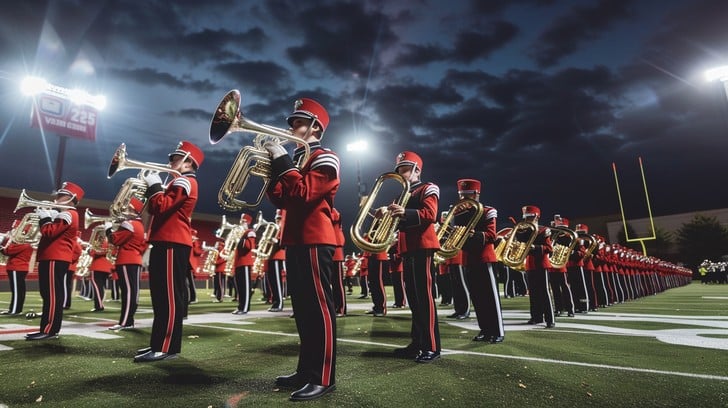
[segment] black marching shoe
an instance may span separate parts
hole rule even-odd
[[[473,337],[472,341],[481,342],[485,342],[487,341],[489,336],[482,332],[480,333],[474,337]]]
[[[47,333],[35,332],[37,333],[32,333],[25,336],[26,340],[31,341],[37,340],[56,339],[58,338],[58,335],[54,333]]]
[[[486,340],[490,343],[493,344],[500,343],[504,341],[504,336],[491,336]]]
[[[415,358],[415,362],[420,363],[430,363],[440,357],[440,352],[438,351],[423,351]]]
[[[461,314],[455,317],[455,319],[460,320],[464,320],[469,318],[470,316],[469,312],[464,314]]]
[[[173,354],[161,352],[155,352],[150,350],[146,353],[137,355],[133,358],[135,363],[150,362],[163,361],[161,360],[172,359],[177,358],[177,354]]]
[[[395,357],[409,359],[416,358],[420,353],[419,347],[410,344],[405,347],[394,349],[393,353]]]
[[[550,322],[552,323],[548,323],[546,324],[546,328],[554,328],[556,326],[554,322]]]
[[[289,399],[292,401],[303,401],[316,399],[325,395],[326,394],[335,390],[335,384],[325,386],[308,383],[300,389],[296,391],[291,394]]]
[[[292,374],[284,376],[280,376],[276,377],[275,381],[275,385],[280,387],[291,388],[299,388],[306,385],[306,380],[299,376],[297,372]]]
[[[141,348],[136,351],[136,355],[140,355],[145,354],[151,351],[153,349],[150,347],[144,347],[146,348]]]

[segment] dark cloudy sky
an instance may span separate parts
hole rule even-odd
[[[19,81],[27,74],[42,75],[61,87],[83,86],[108,97],[110,106],[101,113],[96,143],[69,139],[62,178],[80,183],[94,199],[111,200],[124,178],[135,176],[131,170],[108,180],[105,173],[115,148],[124,141],[133,160],[162,162],[181,138],[200,144],[207,156],[199,174],[201,198],[197,211],[222,214],[216,194],[238,149],[252,139],[249,134],[231,135],[215,146],[208,143],[210,113],[229,88],[243,91],[243,113],[256,122],[282,127],[296,97],[308,96],[323,102],[332,116],[324,142],[341,156],[342,184],[335,204],[350,221],[355,211],[357,157],[346,151],[346,144],[365,137],[371,149],[358,157],[367,188],[376,176],[392,169],[394,158],[402,150],[415,150],[425,159],[423,178],[441,186],[441,210],[456,198],[455,180],[466,177],[484,180],[482,201],[497,208],[501,219],[519,215],[522,204],[540,205],[546,219],[557,213],[577,221],[581,217],[620,212],[611,164],[616,162],[629,217],[646,215],[643,190],[637,159],[642,156],[654,216],[727,206],[728,194],[722,179],[728,174],[728,105],[722,84],[705,82],[704,70],[728,63],[728,9],[724,1],[674,0],[556,0],[240,1],[134,1],[30,0],[1,2],[0,13],[0,169],[5,187],[52,191],[59,137],[29,127],[30,101],[19,93]]]

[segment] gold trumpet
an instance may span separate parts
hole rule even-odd
[[[479,202],[473,199],[465,198],[451,206],[437,231],[437,236],[440,243],[440,249],[434,253],[434,262],[439,265],[450,258],[455,257],[462,248],[466,241],[472,234],[472,232],[483,214],[483,205]],[[464,225],[454,225],[454,217],[467,211],[471,212],[468,222]]]
[[[33,207],[43,209],[61,209],[65,210],[70,209],[75,209],[75,206],[71,205],[58,204],[52,201],[37,200],[32,198],[28,196],[25,189],[23,189],[20,194],[18,202],[14,210],[14,213],[18,211],[19,209],[29,207]]]
[[[217,106],[210,123],[209,139],[211,144],[216,144],[229,134],[237,132],[248,132],[257,134],[252,145],[241,148],[218,193],[218,199],[220,206],[229,211],[236,211],[256,208],[261,204],[263,197],[272,177],[271,161],[268,151],[262,146],[266,143],[284,144],[288,142],[294,142],[303,147],[305,152],[300,161],[301,164],[306,163],[310,155],[310,149],[307,143],[301,138],[295,136],[289,130],[256,123],[246,118],[241,112],[241,93],[235,89],[228,92]],[[257,176],[263,180],[263,184],[255,200],[251,202],[238,198],[243,192],[252,176]]]
[[[577,238],[578,236],[576,232],[564,226],[551,226],[552,235],[553,249],[549,259],[553,268],[561,268],[567,265],[570,256],[578,241]]]
[[[525,269],[525,262],[530,249],[538,234],[538,226],[536,222],[523,220],[517,223],[508,234],[502,248],[497,253],[499,256],[498,260],[510,268],[521,271]],[[525,233],[529,234],[524,241]]]
[[[360,203],[360,208],[350,229],[350,235],[355,245],[364,251],[375,253],[385,252],[397,238],[396,234],[398,225],[400,218],[392,216],[391,212],[385,211],[381,217],[377,218],[372,214],[371,209],[383,184],[387,180],[393,180],[397,182],[401,185],[401,192],[395,202],[404,208],[410,196],[410,188],[409,181],[396,172],[388,172],[379,176],[376,180],[371,192],[364,202]],[[365,223],[370,217],[372,220],[369,224],[369,228],[367,234],[363,233]]]

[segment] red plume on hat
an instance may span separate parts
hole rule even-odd
[[[81,187],[74,183],[66,181],[62,183],[60,188],[55,192],[55,195],[65,194],[71,196],[75,198],[77,202],[80,202],[84,195],[84,191]]]
[[[458,193],[463,194],[480,194],[481,182],[475,179],[459,179],[457,182],[458,189]]]
[[[588,226],[585,224],[576,224],[575,229],[578,232],[588,233]]]
[[[308,98],[300,98],[295,101],[294,106],[294,111],[288,116],[287,121],[292,127],[294,118],[304,118],[318,121],[322,128],[322,132],[325,131],[329,123],[329,115],[323,106],[315,100]]]
[[[411,151],[404,151],[397,155],[396,159],[395,172],[400,166],[407,165],[412,165],[416,168],[419,168],[421,172],[423,163],[419,155]]]
[[[522,209],[523,217],[540,217],[541,213],[540,209],[538,207],[531,205],[526,205],[528,206],[523,206]]]
[[[188,141],[181,141],[173,152],[169,153],[170,158],[175,155],[179,155],[186,156],[192,160],[198,169],[202,163],[204,159],[204,154],[200,148],[194,144]]]

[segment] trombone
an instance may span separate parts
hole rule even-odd
[[[242,132],[249,132],[257,134],[252,145],[241,148],[218,193],[218,201],[221,207],[229,211],[234,211],[257,208],[261,203],[272,177],[271,161],[267,150],[262,146],[267,143],[283,144],[287,142],[294,142],[303,147],[305,151],[299,163],[303,164],[307,162],[310,155],[310,148],[304,140],[296,136],[289,130],[257,123],[246,118],[241,111],[241,92],[234,88],[226,94],[218,105],[211,120],[209,134],[209,140],[211,144],[215,144],[231,133]],[[254,201],[249,202],[239,198],[252,176],[260,177],[264,182]]]

